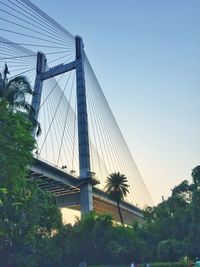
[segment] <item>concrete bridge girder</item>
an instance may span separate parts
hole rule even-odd
[[[55,195],[58,207],[63,208],[67,207],[68,208],[80,211],[80,188],[83,184],[83,179],[78,178],[73,176],[66,172],[38,159],[35,159],[34,165],[29,167],[29,176],[35,179],[40,179],[40,183],[41,188],[48,191],[53,193]],[[109,198],[109,195],[101,190],[93,186],[93,190],[92,194],[94,210],[97,214],[110,213],[115,221],[120,221],[117,208],[117,204]],[[122,201],[120,205],[122,213],[125,223],[130,224],[136,219],[142,221],[143,219],[142,210],[137,207],[126,202]]]

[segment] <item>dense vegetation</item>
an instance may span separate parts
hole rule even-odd
[[[19,267],[27,266],[31,267],[42,266],[38,264],[42,260],[43,256],[49,248],[52,232],[57,231],[62,226],[61,215],[55,204],[54,198],[47,193],[39,189],[34,181],[27,179],[27,165],[32,163],[32,152],[35,142],[31,135],[32,125],[25,113],[15,112],[5,100],[1,100],[0,105],[0,192],[0,266],[8,266]]]
[[[92,213],[81,220],[76,222],[74,226],[70,225],[62,225],[60,212],[56,207],[53,197],[47,193],[40,190],[35,182],[27,179],[27,173],[26,166],[32,162],[32,151],[35,142],[31,135],[32,126],[25,114],[14,111],[3,99],[0,103],[0,166],[1,170],[0,177],[0,266],[13,266],[17,267],[30,266],[52,267],[67,266],[76,266],[79,261],[86,261],[92,264],[103,263],[129,263],[133,257],[136,262],[175,261],[186,254],[192,258],[200,256],[200,174],[199,165],[192,172],[193,181],[190,185],[188,181],[184,181],[173,189],[170,197],[155,207],[148,207],[144,213],[145,221],[142,226],[136,222],[130,227],[113,224],[112,219],[109,215],[98,216]]]
[[[110,215],[104,215],[98,216],[92,213],[79,220],[73,225],[62,225],[60,212],[57,208],[53,196],[39,189],[36,182],[27,178],[27,166],[33,162],[32,151],[35,146],[35,141],[31,134],[33,130],[33,124],[26,112],[17,111],[6,97],[0,96],[0,222],[0,266],[9,267],[50,267],[77,266],[79,261],[85,261],[91,264],[119,264],[129,263],[133,259],[137,262],[176,261],[187,254],[190,258],[200,257],[200,165],[192,170],[192,182],[184,181],[173,188],[171,197],[154,207],[148,207],[144,213],[144,221],[142,225],[136,222],[131,226],[125,226],[114,224]],[[14,96],[13,100],[20,100]]]
[[[120,225],[113,225],[111,217],[107,215],[102,216],[98,216],[91,214],[86,217],[81,221],[78,221],[73,227],[69,225],[64,226],[62,231],[65,233],[65,243],[64,247],[68,248],[64,257],[72,260],[71,255],[76,259],[85,261],[91,264],[101,264],[106,263],[119,264],[130,263],[133,258],[138,263],[145,262],[172,262],[177,261],[181,258],[186,255],[193,259],[200,256],[200,214],[199,209],[200,191],[199,166],[192,171],[197,171],[197,179],[193,176],[193,181],[190,185],[188,181],[184,181],[174,188],[170,197],[155,207],[148,207],[144,213],[145,219],[143,226],[136,222],[131,226],[124,227]],[[61,241],[63,236],[61,233]],[[69,242],[73,239],[73,243]]]

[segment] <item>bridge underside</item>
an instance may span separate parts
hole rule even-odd
[[[120,218],[118,212],[116,204],[102,198],[93,195],[93,203],[94,211],[98,214],[103,214],[108,213],[106,214],[111,214],[114,220],[115,221],[120,222]],[[73,197],[72,197],[68,195],[60,197],[57,197],[57,201],[58,207],[63,208],[67,207],[68,208],[74,210],[80,211],[79,193],[75,198],[74,194]],[[137,220],[142,221],[143,219],[142,214],[135,214],[132,212],[122,207],[122,204],[121,206],[121,210],[124,221],[126,224],[130,225],[135,221]]]
[[[80,189],[82,181],[79,178],[75,177],[68,173],[49,164],[35,158],[34,166],[29,167],[29,177],[33,179],[37,179],[39,181],[39,185],[41,189],[51,192],[56,198],[58,207],[61,208],[67,208],[80,211]],[[98,214],[108,213],[112,215],[113,219],[116,221],[120,221],[120,220],[116,203],[109,198],[108,194],[97,188],[93,187],[93,201],[94,211]],[[120,203],[121,210],[125,223],[130,225],[136,220],[142,221],[143,219],[142,210],[124,201]]]

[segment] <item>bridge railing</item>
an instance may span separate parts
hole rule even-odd
[[[66,173],[76,178],[80,178],[79,177],[76,173],[77,172],[73,170],[69,170],[71,171],[67,170],[67,167],[64,166],[60,167],[47,160],[43,158],[38,154],[34,152],[33,155],[33,156],[35,159],[39,159],[40,161],[44,162],[53,167]]]

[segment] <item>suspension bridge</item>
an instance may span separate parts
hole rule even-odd
[[[35,161],[33,165],[29,167],[31,177],[39,180],[40,187],[55,194],[59,208],[67,207],[72,209],[79,210],[83,213],[94,210],[98,213],[110,212],[115,220],[119,220],[116,203],[104,192],[106,177],[112,173],[118,171],[126,176],[128,180],[130,193],[120,204],[125,221],[129,223],[136,218],[142,218],[142,209],[146,206],[152,204],[151,197],[141,176],[104,95],[100,85],[85,52],[83,41],[80,36],[74,36],[31,2],[27,0],[1,0],[0,5],[0,67],[2,71],[6,62],[10,72],[10,78],[20,75],[26,75],[35,91],[32,99],[27,99],[33,106],[36,112],[36,119],[41,123],[42,133],[37,139],[37,148],[34,152]]]

